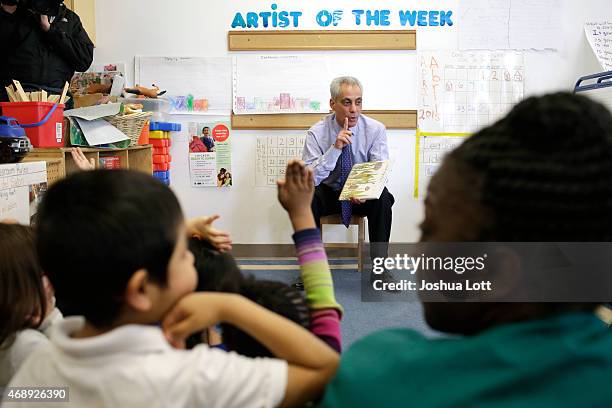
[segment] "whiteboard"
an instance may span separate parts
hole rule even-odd
[[[242,55],[236,57],[234,64],[233,108],[235,114],[304,113],[324,113],[329,111],[329,84],[336,76],[353,76],[359,79],[363,87],[363,108],[371,110],[405,110],[416,109],[417,102],[416,91],[416,52],[380,53],[346,53],[339,54],[290,54]]]
[[[231,109],[231,58],[227,57],[150,57],[138,56],[135,60],[135,83],[147,87],[154,84],[167,92],[164,97],[170,101],[170,113],[181,114],[189,113],[200,114],[211,113],[225,115],[229,114]]]

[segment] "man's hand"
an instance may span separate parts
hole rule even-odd
[[[1,8],[7,13],[9,14],[13,14],[17,9],[17,5],[9,5],[1,4]]]
[[[348,125],[349,121],[348,118],[345,118],[344,125],[343,129],[338,133],[336,140],[334,144],[334,147],[338,149],[342,149],[347,145],[351,144],[352,142],[352,132],[348,130]]]
[[[208,241],[216,249],[222,252],[229,251],[232,249],[232,242],[229,233],[213,227],[212,223],[221,217],[216,214],[215,215],[198,217],[188,221],[187,227],[189,236],[194,236],[200,239]]]
[[[360,205],[366,202],[365,201],[365,200],[360,199],[351,197],[350,199],[349,199],[352,204],[356,205]]]
[[[44,32],[48,32],[50,29],[51,25],[49,19],[50,18],[46,15],[40,15],[40,20],[41,28]]]

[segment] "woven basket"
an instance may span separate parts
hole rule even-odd
[[[117,115],[105,118],[108,122],[127,135],[130,139],[130,146],[134,146],[138,145],[140,135],[145,124],[153,114],[150,112],[144,112],[142,113],[137,113],[126,115]]]

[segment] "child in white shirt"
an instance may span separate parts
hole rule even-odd
[[[114,407],[252,407],[299,406],[320,396],[338,365],[338,355],[306,330],[238,295],[218,293],[189,294],[197,286],[194,259],[187,246],[187,231],[178,201],[170,189],[150,176],[135,172],[115,170],[79,173],[57,183],[50,188],[39,210],[38,248],[42,266],[49,276],[61,301],[83,316],[66,318],[51,335],[52,344],[37,351],[28,359],[10,383],[12,387],[68,387],[70,400],[53,406]],[[178,346],[187,334],[223,322],[237,326],[269,348],[278,359],[253,359],[200,346],[188,351],[172,348],[157,325],[180,298],[180,308],[173,311],[167,335]],[[309,172],[303,167],[303,179]]]

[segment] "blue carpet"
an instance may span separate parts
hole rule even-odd
[[[342,322],[343,348],[347,348],[354,342],[370,333],[383,329],[401,327],[414,329],[428,336],[437,336],[436,332],[429,329],[423,319],[421,307],[418,302],[361,302],[361,274],[356,271],[356,259],[329,259],[330,267],[331,265],[337,301],[343,306],[345,312]],[[251,274],[261,279],[281,281],[291,285],[299,275],[299,269],[275,269],[284,266],[297,268],[297,259],[264,259],[260,260],[252,259],[238,259],[238,263],[246,274]],[[354,269],[334,269],[334,266],[348,267],[352,265]],[[271,269],[264,269],[267,265]]]

